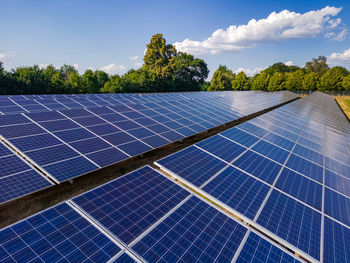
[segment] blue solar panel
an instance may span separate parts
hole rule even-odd
[[[4,145],[1,143],[0,144],[0,157],[7,156],[7,155],[11,155],[14,153]]]
[[[324,252],[323,254],[324,258],[324,262],[349,262],[350,256],[350,244],[349,240],[350,234],[350,229],[332,220],[325,216],[324,221]]]
[[[117,163],[130,157],[119,150],[115,148],[108,148],[106,149],[95,152],[86,155],[88,158],[102,167]]]
[[[249,122],[244,122],[246,123],[241,124],[238,126],[237,127],[243,130],[255,135],[256,136],[261,137],[265,136],[268,132],[267,130],[257,126]]]
[[[276,186],[278,188],[284,192],[289,194],[321,211],[322,201],[322,185],[310,180],[305,177],[290,170],[286,168],[284,168],[277,181]]]
[[[146,152],[152,150],[152,148],[140,141],[136,141],[138,140],[130,142],[117,146],[119,148],[131,156],[135,156]]]
[[[264,141],[265,140],[281,147],[287,150],[291,150],[293,147],[295,143],[294,142],[280,136],[274,133],[269,133],[264,137]]]
[[[325,185],[341,193],[350,197],[350,180],[344,177],[334,173],[326,169],[325,170]]]
[[[286,164],[287,167],[292,168],[292,169],[301,173],[306,176],[311,178],[321,183],[323,182],[323,168],[307,160],[293,154],[291,154]]]
[[[67,130],[53,133],[55,134],[55,135],[65,142],[71,142],[85,139],[90,138],[95,136],[84,128],[79,128],[77,129]]]
[[[47,134],[36,135],[14,139],[11,139],[10,142],[16,147],[20,150],[24,152],[36,149],[48,147],[61,144],[63,143],[55,137],[50,134],[45,133]]]
[[[108,141],[112,144],[114,145],[118,145],[123,144],[132,141],[136,140],[135,139],[135,138],[124,132],[120,132],[116,133],[110,134],[102,137]]]
[[[301,262],[291,256],[285,252],[281,249],[272,244],[256,234],[251,232],[246,242],[245,243],[243,248],[238,257],[236,262],[239,263],[257,262],[262,263],[278,263],[282,262],[287,263],[294,263]]]
[[[98,167],[91,162],[85,158],[81,156],[59,162],[51,164],[48,165],[43,167],[48,173],[56,178],[60,182],[76,177],[98,169]]]
[[[90,191],[73,199],[74,202],[93,218],[124,242],[128,244],[149,227],[182,201],[189,194],[186,190],[164,177],[154,170],[149,167],[145,167],[128,174],[109,183]]]
[[[247,230],[235,221],[199,199],[195,197],[192,197],[178,208],[170,215],[150,232],[132,247],[132,248],[148,262],[231,262],[234,255]]]
[[[258,219],[256,222],[270,231],[318,260],[320,259],[320,248],[321,226],[321,214],[291,198],[275,190],[273,190]]]
[[[45,133],[46,133],[45,130],[44,130],[37,125],[33,123],[28,123],[30,124],[23,124],[7,126],[0,127],[0,134],[7,139],[15,138],[17,137],[21,137],[38,134]]]
[[[293,150],[293,154],[294,153],[305,158],[322,166],[323,166],[323,162],[324,156],[321,154],[317,152],[297,144]]]
[[[26,116],[27,116],[31,119],[37,122],[48,121],[63,119],[65,119],[65,117],[63,115],[56,111],[52,111],[50,112],[31,113],[27,113]]]
[[[52,132],[60,131],[65,130],[79,128],[80,126],[75,123],[71,120],[67,119],[63,119],[63,120],[50,121],[44,122],[40,122],[40,125],[46,129]]]
[[[86,220],[82,217],[68,205],[63,203],[58,205],[26,219],[9,227],[0,230],[0,261],[5,262],[102,262],[106,262],[121,250],[120,248],[105,236]]]
[[[350,199],[331,190],[327,188],[325,188],[325,193],[324,212],[327,214],[332,217],[349,226],[350,226]]]
[[[281,127],[278,127],[273,130],[273,133],[277,133],[276,134],[281,136],[289,140],[289,141],[293,141],[294,142],[298,139],[298,135],[295,134],[286,130]]]
[[[129,130],[128,133],[129,133],[137,138],[141,139],[147,137],[149,137],[154,135],[156,134],[151,131],[145,128],[140,127],[142,128],[138,128],[131,130]]]
[[[143,138],[142,141],[146,143],[154,148],[155,148],[168,144],[170,141],[164,138],[157,135],[153,135],[155,136],[146,137],[148,138]]]
[[[200,142],[196,145],[207,151],[215,155],[228,162],[230,162],[234,159],[244,151],[247,149],[219,135],[215,135],[206,140]]]
[[[325,162],[326,168],[327,168],[333,171],[350,179],[350,166],[348,166],[337,161],[333,159],[326,157],[326,164]]]
[[[93,138],[88,139],[84,140],[78,141],[69,144],[73,147],[81,153],[85,154],[97,151],[111,147],[111,145],[99,138],[95,137]]]
[[[281,164],[283,164],[287,158],[289,154],[290,153],[282,149],[267,142],[262,140],[252,147],[252,151],[253,150]]]
[[[206,192],[219,200],[229,206],[251,219],[253,219],[261,205],[264,199],[270,188],[270,187],[248,175],[232,167],[228,167],[211,181],[202,189]]]
[[[228,165],[213,156],[208,154],[194,146],[192,146],[185,149],[174,154],[157,161],[157,164],[161,165],[166,168],[185,179],[196,186],[200,186],[208,180],[214,175],[226,166]]]
[[[277,176],[282,167],[282,166],[258,154],[251,151],[248,151],[233,163],[236,166],[244,170],[260,179],[272,184]]]
[[[38,164],[42,166],[51,163],[53,163],[75,157],[80,155],[75,151],[69,147],[65,145],[57,145],[59,146],[55,146],[31,151],[26,153],[27,155],[28,156]]]
[[[110,262],[117,263],[135,263],[137,262],[126,253],[125,252],[123,253],[115,259]]]
[[[74,120],[83,126],[86,127],[93,126],[91,125],[105,124],[106,122],[102,119],[96,116],[88,116],[86,117],[74,118]]]
[[[222,135],[237,142],[242,145],[249,147],[259,140],[259,138],[252,135],[241,130],[236,128],[232,128],[221,133],[221,135]]]
[[[121,130],[110,124],[103,124],[99,125],[87,127],[89,128],[87,129],[94,133],[100,136],[114,133],[118,132],[122,131]]]

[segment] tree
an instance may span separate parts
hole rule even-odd
[[[98,83],[99,87],[102,88],[103,88],[105,84],[109,79],[109,77],[107,73],[103,71],[99,70],[98,70],[94,72],[95,77],[96,76]]]
[[[225,89],[225,84],[223,75],[221,71],[217,70],[213,75],[210,86],[208,90],[211,91],[221,91]]]
[[[281,62],[278,62],[267,68],[263,71],[271,76],[273,76],[275,72],[284,73],[293,72],[300,69],[298,66],[292,66],[294,65],[289,66]]]
[[[89,69],[85,71],[82,77],[82,85],[80,91],[82,93],[97,93],[100,89],[99,83],[97,77],[93,72],[93,71]]]
[[[255,90],[261,90],[263,91],[267,90],[269,84],[270,76],[270,75],[263,71],[261,73],[254,76],[252,82],[252,89]]]
[[[249,90],[250,88],[250,83],[248,78],[244,72],[242,70],[241,72],[237,74],[237,75],[233,80],[231,84],[232,84],[232,89],[235,90]]]
[[[342,86],[342,88],[343,90],[348,92],[349,90],[350,92],[350,75],[348,74],[347,76],[343,77]]]
[[[308,72],[314,72],[318,74],[321,76],[327,72],[329,68],[329,67],[326,62],[327,62],[327,58],[324,56],[319,56],[317,59],[313,58],[311,62],[306,62],[305,68],[307,71]]]
[[[207,65],[204,61],[198,58],[194,58],[191,54],[180,52],[173,58],[174,68],[173,76],[172,78],[174,82],[174,89],[177,91],[196,90],[200,90],[202,85],[204,81],[208,76],[209,72]]]
[[[174,67],[174,60],[171,59],[176,55],[176,50],[174,46],[170,44],[166,44],[166,41],[162,34],[156,34],[151,37],[150,43],[146,45],[147,48],[144,57],[144,68],[150,72],[154,80],[158,78],[159,79],[165,79],[170,77],[173,71]]]
[[[304,73],[302,70],[298,70],[290,73],[287,73],[286,78],[285,87],[287,90],[294,91],[300,90],[302,89],[302,85],[304,78]]]
[[[121,78],[119,75],[115,75],[111,77],[110,80],[107,81],[101,89],[100,92],[107,93],[116,93],[121,92],[123,87]]]
[[[305,91],[309,91],[316,90],[319,84],[319,78],[318,74],[314,72],[309,72],[311,73],[305,74],[304,79],[302,83],[302,89]]]
[[[268,89],[270,91],[277,91],[284,90],[285,88],[285,79],[283,74],[279,72],[275,72],[273,76],[271,77],[269,82]]]
[[[342,85],[343,77],[344,79],[346,73],[339,67],[334,67],[330,69],[325,73],[324,73],[320,79],[319,89],[322,91],[341,91],[342,89]]]

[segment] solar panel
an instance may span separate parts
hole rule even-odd
[[[0,261],[5,262],[83,262],[106,262],[121,250],[118,246],[102,233],[98,229],[66,203],[62,203],[10,226],[0,230]]]
[[[46,188],[52,185],[52,183],[46,179],[36,171],[29,165],[13,152],[6,146],[1,141],[0,146],[0,204],[30,193]]]
[[[192,197],[179,207],[142,238],[142,239],[132,246],[132,249],[149,262],[231,262],[234,255],[247,230],[235,221],[217,210],[203,201],[196,197]]]
[[[301,262],[290,255],[281,249],[272,244],[253,232],[251,232],[247,240],[244,244],[244,246],[238,257],[236,262],[240,263],[253,262],[261,262],[259,263],[268,262],[278,263],[281,262],[292,263]]]
[[[73,202],[78,206],[87,214],[116,237],[127,244],[133,241],[138,236],[176,206],[188,196],[189,192],[166,178],[151,168],[146,166],[97,188],[72,199]]]

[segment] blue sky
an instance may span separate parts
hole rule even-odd
[[[145,46],[154,33],[163,33],[168,43],[177,43],[176,47],[181,50],[190,52],[205,60],[212,74],[221,63],[233,70],[243,69],[250,74],[279,61],[301,66],[318,55],[325,55],[333,65],[340,64],[350,69],[350,1],[201,1],[197,0],[185,1],[86,1],[38,1],[0,0],[0,58],[8,69],[22,65],[75,64],[81,73],[88,68],[103,69],[111,73],[122,73],[131,68],[137,68],[142,62]],[[217,29],[223,29],[210,38]],[[252,19],[258,20],[254,23],[247,23]]]

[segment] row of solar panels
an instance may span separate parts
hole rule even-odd
[[[250,95],[254,95],[262,92],[246,91],[245,92],[239,91],[233,93],[229,91],[223,92],[200,92],[166,93],[130,94],[131,93],[121,94],[87,94],[65,95],[22,95],[0,96],[0,114],[5,114],[37,112],[57,110],[78,109],[90,107],[113,106],[129,104],[163,102],[183,100],[188,101],[192,100],[205,102],[214,98],[219,98],[224,101],[234,97],[236,101],[241,97],[245,97]],[[263,95],[268,98],[269,94]]]
[[[184,182],[207,198],[217,203],[244,221],[270,236],[310,261],[337,262],[348,262],[350,258],[350,138],[350,125],[331,96],[315,93],[307,98],[293,102],[198,143],[158,161],[156,163],[162,170]]]
[[[0,116],[0,134],[2,141],[0,145],[0,204],[24,195],[76,177],[144,153],[151,150],[253,113],[280,104],[296,97],[290,92],[268,93],[246,93],[224,92],[228,95],[224,97],[214,95],[204,103],[200,100],[182,100],[153,103],[128,104],[115,106],[93,107],[89,108],[16,114],[8,114]],[[204,93],[208,97],[211,93]]]
[[[212,204],[199,196],[192,193],[151,168],[147,166],[106,184],[5,228],[0,231],[0,261],[5,262],[138,262],[231,262],[233,259],[242,262],[300,262],[283,248],[272,244],[253,230],[233,218],[230,214],[222,212]]]

